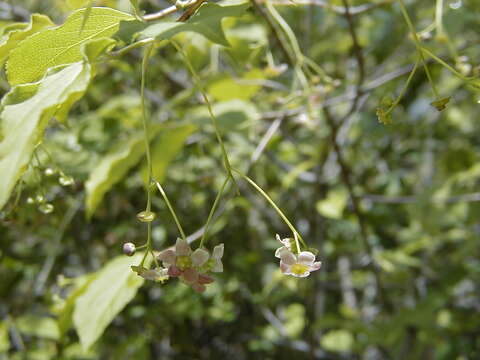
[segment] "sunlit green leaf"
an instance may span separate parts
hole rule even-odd
[[[0,189],[0,209],[5,205],[15,184],[29,163],[34,148],[41,139],[45,128],[49,120],[59,111],[60,118],[64,118],[71,106],[86,90],[92,75],[92,70],[88,61],[73,63],[62,70],[48,76],[38,83],[21,85],[15,87],[3,98],[0,116],[0,132],[1,136],[0,149],[0,172],[2,176],[2,185]],[[107,39],[90,44],[87,48],[91,47],[95,50],[85,49],[86,53],[93,52],[98,53],[110,43]]]
[[[63,25],[37,33],[19,43],[17,47],[11,51],[7,64],[7,73],[8,81],[13,85],[35,81],[41,78],[48,69],[60,65],[69,64],[82,60],[81,46],[94,39],[109,37],[118,30],[118,25],[121,20],[135,19],[131,15],[109,8],[92,8],[91,13],[86,22],[83,30],[80,34],[85,9],[78,10],[71,15]]]
[[[193,124],[186,124],[184,125],[176,126],[163,129],[158,135],[155,140],[152,147],[152,168],[153,176],[156,181],[162,182],[166,174],[167,167],[180,151],[184,145],[186,139],[196,128]],[[143,176],[145,183],[147,180],[146,166],[143,170]]]
[[[74,326],[78,333],[82,345],[84,349],[89,349],[102,334],[106,328],[116,316],[134,297],[139,287],[143,284],[144,280],[130,270],[130,266],[137,265],[141,260],[144,255],[140,253],[132,257],[120,256],[115,258],[106,264],[96,275],[93,281],[89,284],[87,289],[79,296],[75,303],[75,307],[73,315]]]
[[[169,39],[181,32],[195,32],[201,34],[213,42],[226,46],[230,46],[224,34],[222,27],[222,19],[226,17],[241,16],[250,5],[246,3],[235,5],[220,5],[213,3],[204,3],[192,17],[185,22],[160,22],[150,25],[140,32],[140,36],[144,38]]]
[[[322,347],[329,351],[336,352],[347,352],[351,350],[354,344],[354,339],[352,335],[349,331],[345,330],[331,330],[323,335],[321,338],[321,343]]]
[[[4,35],[0,41],[0,65],[9,57],[9,52],[17,46],[19,42],[36,33],[43,29],[54,25],[54,23],[50,20],[48,16],[37,14],[33,14],[29,24],[23,24],[22,28],[15,30],[9,31]]]

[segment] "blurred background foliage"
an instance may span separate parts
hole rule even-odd
[[[100,163],[117,151],[125,151],[141,129],[140,84],[141,49],[97,63],[97,75],[85,97],[77,104],[64,125],[53,121],[23,180],[22,192],[17,191],[0,216],[0,359],[462,359],[480,359],[479,166],[480,142],[475,131],[480,95],[435,61],[428,62],[440,95],[452,97],[447,109],[440,113],[429,104],[435,99],[423,70],[418,71],[387,126],[378,122],[375,112],[384,97],[398,95],[417,56],[397,1],[350,1],[350,16],[363,56],[365,74],[360,95],[355,91],[360,69],[344,1],[271,1],[295,33],[302,52],[325,70],[331,80],[318,77],[310,94],[297,85],[296,74],[265,17],[265,2],[259,1],[242,17],[224,19],[223,26],[231,47],[221,47],[194,33],[182,33],[176,37],[202,78],[221,126],[231,162],[258,182],[291,218],[323,262],[323,268],[305,280],[282,276],[275,258],[275,232],[288,237],[289,231],[266,201],[239,179],[240,197],[231,189],[222,202],[207,246],[225,242],[225,270],[201,296],[179,282],[134,284],[123,275],[130,259],[120,256],[123,242],[143,243],[147,232],[134,215],[144,208],[144,160],[116,162],[116,182],[112,178],[90,219],[85,214],[85,184]],[[152,142],[155,170],[189,234],[198,235],[225,175],[219,147],[204,103],[180,55],[166,42],[157,45],[148,67],[147,98],[152,123],[160,127]],[[405,1],[421,40],[431,51],[468,77],[478,75],[480,2],[473,0]],[[30,12],[44,13],[60,25],[69,12],[89,2],[77,0],[19,0],[0,3],[1,26],[28,20]],[[161,197],[154,197],[153,205],[158,215],[153,227],[154,245],[159,250],[174,243],[178,232]],[[85,331],[88,337],[97,332],[100,339],[85,352],[79,343],[77,323],[103,305],[105,310]],[[89,292],[95,301],[83,305],[75,302],[92,280],[102,276],[104,287]],[[55,209],[46,215],[27,200],[43,194]],[[131,12],[128,0],[104,0],[93,4]],[[45,168],[57,169],[74,178],[74,186],[60,186],[58,174],[46,175]],[[163,0],[140,1],[147,14],[171,5]],[[443,8],[442,25],[434,21],[439,6]],[[4,94],[9,88],[3,74],[1,89]],[[119,280],[127,283],[128,289],[114,287]],[[124,264],[119,273],[114,264]]]

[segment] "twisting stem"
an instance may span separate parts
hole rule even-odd
[[[215,199],[211,209],[210,211],[205,225],[204,228],[199,247],[202,247],[203,244],[212,218],[214,214],[217,207],[219,201],[224,191],[226,186],[230,180],[230,177],[227,177],[223,183]]]
[[[298,238],[301,242],[304,247],[308,249],[308,247],[300,234],[288,219],[279,207],[275,203],[268,194],[249,177],[238,170],[232,167],[232,170],[253,186],[270,204],[290,229],[294,235],[298,236]]]
[[[159,182],[155,181],[155,183],[161,194],[166,203],[167,206],[174,220],[181,235],[182,239],[186,240],[186,237],[180,222],[168,198],[165,192]]]
[[[373,248],[368,239],[368,234],[366,222],[360,206],[360,201],[355,193],[349,167],[343,157],[343,155],[337,140],[338,128],[328,109],[324,107],[323,110],[328,126],[329,125],[331,134],[330,134],[332,146],[337,158],[337,161],[340,167],[341,177],[343,182],[347,188],[352,203],[353,211],[359,223],[361,239],[366,252],[370,259],[369,265],[373,272],[377,285],[380,299],[388,312],[389,311],[393,310],[386,296],[386,292],[380,277],[380,272],[375,262]]]

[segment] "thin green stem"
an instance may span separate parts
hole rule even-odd
[[[146,74],[148,63],[151,53],[153,49],[153,44],[151,44],[145,49],[145,53],[142,62],[141,85],[141,98],[142,116],[142,120],[144,133],[145,149],[146,153],[148,174],[147,191],[147,211],[150,211],[151,205],[150,191],[149,190],[152,179],[152,167],[148,128],[147,115],[145,100],[145,90]]]
[[[443,66],[448,70],[461,79],[467,82],[473,79],[466,77],[451,66],[448,64],[443,60],[431,52],[427,49],[423,47],[422,46],[422,51],[424,52],[433,59]]]
[[[388,110],[386,111],[385,116],[389,114],[399,103],[405,94],[412,79],[418,67],[420,60],[421,59],[417,59],[413,68],[408,77],[406,82],[403,87],[400,93],[394,102]]]
[[[214,127],[216,136],[221,148],[222,153],[225,167],[229,176],[236,185],[234,177],[232,173],[232,170],[226,149],[222,138],[217,119],[213,112],[212,106],[209,100],[206,92],[203,87],[201,80],[184,51],[176,42],[172,40],[171,42],[176,49],[182,56],[186,65],[191,73],[198,88],[205,102]]]
[[[211,209],[208,216],[201,239],[199,247],[201,247],[204,243],[206,236],[211,220],[212,219],[216,209],[219,201],[224,191],[224,190],[230,179],[230,177],[227,177],[223,183],[215,199]]]
[[[178,229],[180,233],[183,240],[186,240],[186,237],[182,227],[178,218],[166,194],[159,182],[155,181],[155,183],[161,194],[166,203],[167,206],[171,214],[174,219]]]
[[[422,51],[422,46],[416,32],[403,0],[399,0],[400,7],[404,18],[411,33],[416,47],[423,65],[427,78],[431,86],[435,96],[437,98],[440,96],[437,90],[427,64],[425,60],[424,55]]]
[[[294,235],[296,234],[305,248],[309,248],[308,247],[303,239],[300,234],[288,219],[279,207],[275,203],[268,194],[249,177],[238,170],[234,168],[231,169],[239,175],[256,189],[270,204],[290,229]]]
[[[148,174],[147,179],[147,186],[146,190],[147,194],[147,199],[146,210],[148,213],[151,209],[151,193],[152,171],[152,166],[150,148],[148,126],[145,96],[146,73],[150,56],[153,49],[153,44],[150,44],[145,50],[144,56],[142,61],[141,78],[141,96],[142,118],[143,128],[144,132],[145,150],[146,153]],[[143,266],[148,253],[152,251],[152,241],[151,236],[152,230],[152,226],[151,222],[147,222],[147,234],[146,251],[144,256],[141,262],[140,266]]]

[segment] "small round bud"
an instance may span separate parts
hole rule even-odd
[[[39,194],[35,197],[35,202],[38,203],[43,203],[45,201],[45,197],[43,195]]]
[[[132,256],[135,254],[136,250],[136,248],[134,244],[130,242],[128,242],[123,244],[123,253],[128,256]]]
[[[51,176],[55,174],[55,170],[49,167],[50,168],[46,168],[44,171],[45,176]]]
[[[137,214],[137,216],[138,220],[142,222],[151,222],[155,219],[156,215],[154,212],[148,211],[143,211]]]
[[[31,197],[28,197],[26,200],[27,204],[33,204],[35,203],[35,199]]]
[[[62,174],[59,178],[59,181],[60,185],[65,186],[69,186],[73,184],[74,182],[74,181],[73,177]]]
[[[39,205],[38,210],[44,214],[48,214],[52,212],[54,210],[54,206],[52,204],[48,203],[44,203]]]

